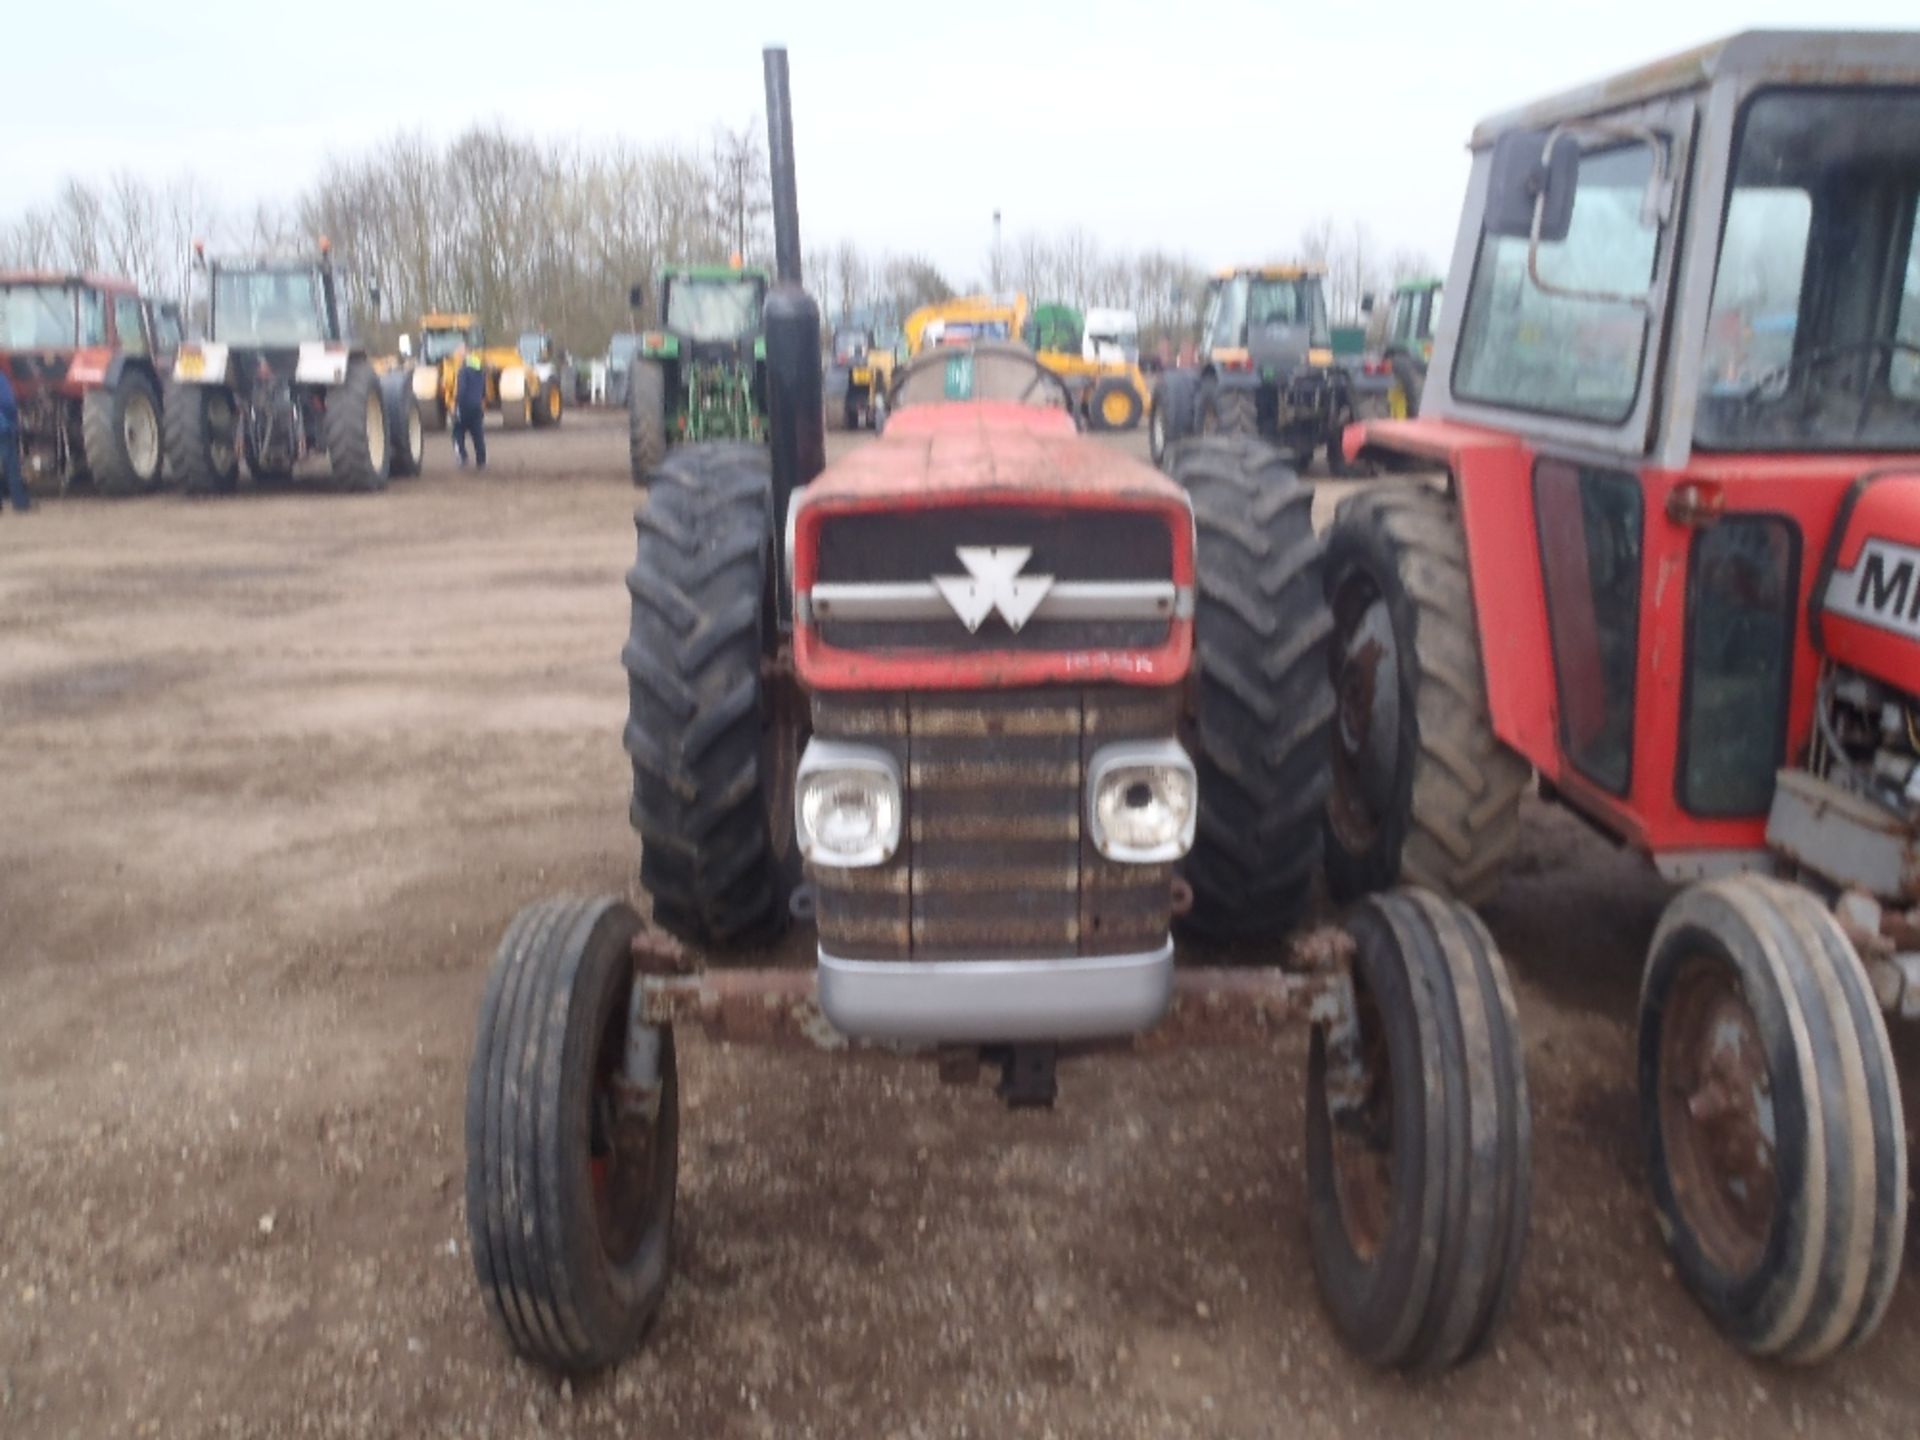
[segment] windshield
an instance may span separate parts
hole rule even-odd
[[[1240,275],[1223,282],[1219,288],[1209,335],[1213,348],[1235,349],[1247,346],[1250,330],[1273,326],[1307,327],[1310,345],[1329,346],[1331,334],[1320,280],[1312,276],[1293,279],[1259,278]]]
[[[230,344],[266,346],[293,346],[326,337],[321,317],[320,288],[317,277],[309,271],[219,269],[215,276],[213,322],[216,340]]]
[[[1696,426],[1696,442],[1711,449],[1920,449],[1920,103],[1920,91],[1773,90],[1750,99],[1741,118],[1704,352]]]
[[[424,330],[422,336],[421,359],[427,363],[437,363],[453,355],[463,343],[469,343],[469,334],[462,329],[447,328]]]
[[[529,332],[521,335],[518,344],[518,352],[523,361],[531,365],[541,363],[547,348],[546,336],[538,332]]]
[[[0,344],[11,349],[25,349],[74,346],[76,337],[74,294],[63,286],[47,284],[19,284],[0,287]]]
[[[754,279],[724,280],[677,277],[669,283],[666,328],[695,342],[730,341],[756,334],[760,326],[761,281]]]

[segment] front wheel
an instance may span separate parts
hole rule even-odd
[[[161,402],[152,380],[140,369],[127,367],[114,388],[96,387],[85,392],[82,403],[81,432],[85,465],[98,489],[105,494],[126,495],[154,488],[159,482],[162,464]]]
[[[1797,1362],[1815,1362],[1870,1337],[1884,1315],[1901,1267],[1907,1197],[1904,1118],[1887,1032],[1859,957],[1834,917],[1807,890],[1752,875],[1694,885],[1669,904],[1653,940],[1642,988],[1638,1045],[1641,1119],[1656,1214],[1678,1274],[1724,1335],[1749,1353]]]
[[[1354,944],[1350,996],[1331,1021],[1314,1029],[1309,1058],[1306,1160],[1313,1262],[1325,1304],[1348,1344],[1373,1365],[1432,1372],[1466,1362],[1485,1346],[1509,1303],[1519,1271],[1530,1207],[1531,1124],[1516,1010],[1501,958],[1488,932],[1468,908],[1419,890],[1402,890],[1370,898],[1345,923]]]
[[[1096,385],[1089,399],[1087,413],[1089,428],[1097,432],[1115,432],[1133,430],[1140,421],[1142,408],[1139,397],[1130,380],[1116,377],[1106,377]]]
[[[222,386],[169,382],[163,407],[162,431],[166,469],[180,481],[183,491],[190,495],[234,492],[238,483],[240,446],[238,410],[232,392]]]
[[[663,1298],[670,1271],[678,1160],[677,1068],[671,1028],[647,1026],[635,1017],[631,944],[641,922],[632,909],[616,899],[544,900],[521,911],[500,943],[484,994],[469,1076],[465,1121],[467,1221],[476,1276],[490,1311],[515,1351],[531,1360],[569,1373],[590,1372],[618,1362],[637,1347]]]
[[[656,361],[636,359],[630,368],[627,381],[627,398],[631,476],[635,487],[645,488],[653,471],[664,462],[667,450],[667,435],[664,368]]]
[[[1197,407],[1197,430],[1199,434],[1259,439],[1258,405],[1255,390],[1242,386],[1226,386],[1211,378],[1200,386]],[[1296,459],[1295,470],[1304,475],[1306,465]]]
[[[1190,372],[1168,371],[1159,378],[1151,392],[1148,411],[1149,448],[1152,461],[1157,467],[1166,468],[1169,447],[1191,434],[1196,390],[1196,379]]]

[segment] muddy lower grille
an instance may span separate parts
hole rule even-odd
[[[843,958],[990,959],[1137,953],[1159,947],[1167,933],[1171,867],[1119,865],[1103,860],[1084,831],[1085,775],[1094,750],[1115,740],[1164,738],[1175,733],[1175,693],[1104,687],[1003,692],[815,696],[814,729],[818,736],[884,747],[896,758],[906,787],[901,849],[886,865],[863,870],[816,869],[817,923],[822,947]]]

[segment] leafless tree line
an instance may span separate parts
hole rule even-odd
[[[191,175],[156,184],[123,172],[98,185],[71,178],[52,202],[0,223],[0,265],[102,271],[128,276],[157,296],[181,299],[193,241],[204,240],[212,253],[295,252],[328,235],[340,265],[355,277],[361,332],[384,344],[428,309],[472,310],[493,335],[543,326],[579,354],[597,353],[627,322],[627,288],[668,264],[770,259],[765,155],[759,126],[718,130],[709,147],[533,141],[495,126],[472,128],[444,147],[410,133],[357,157],[330,160],[306,192],[291,204],[235,210],[218,206],[206,186]],[[1204,298],[1205,273],[1190,257],[1161,250],[1109,251],[1082,227],[1053,235],[1023,234],[987,254],[980,286],[1075,304],[1133,309],[1148,346],[1192,337]],[[851,318],[886,321],[954,293],[947,277],[926,257],[873,252],[844,240],[806,248],[805,269],[828,324]],[[1322,221],[1303,233],[1295,257],[1327,265],[1330,307],[1338,323],[1357,318],[1361,294],[1426,264],[1414,256],[1381,257],[1363,229]]]

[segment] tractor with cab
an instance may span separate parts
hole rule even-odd
[[[1188,1041],[1266,1046],[1288,1018],[1313,1027],[1304,1082],[1306,1196],[1315,1268],[1333,1324],[1373,1364],[1415,1370],[1454,1366],[1487,1347],[1513,1289],[1528,1219],[1530,1124],[1522,1050],[1500,954],[1469,908],[1412,887],[1366,898],[1338,924],[1307,925],[1320,852],[1334,710],[1323,567],[1308,492],[1260,442],[1220,436],[1183,445],[1171,476],[1078,433],[1070,388],[1023,346],[991,341],[934,347],[900,368],[884,434],[825,467],[818,309],[801,287],[785,51],[766,54],[778,282],[764,302],[771,444],[687,443],[655,467],[639,511],[626,668],[632,818],[651,923],[618,898],[543,900],[519,913],[495,956],[482,1003],[466,1102],[467,1212],[479,1288],[518,1353],[565,1372],[602,1369],[631,1352],[658,1310],[673,1256],[684,1037],[694,1031],[743,1043],[874,1047],[936,1061],[955,1082],[994,1068],[1010,1105],[1052,1104],[1060,1061],[1085,1050]],[[796,924],[813,930],[811,964],[769,965],[761,946]],[[1218,963],[1176,966],[1176,926]]]
[[[666,456],[669,445],[735,440],[758,444],[766,440],[767,358],[763,321],[769,282],[766,270],[736,262],[726,265],[671,266],[658,277],[658,324],[641,331],[638,348],[629,363],[627,384],[630,466],[634,485],[643,487]],[[646,307],[645,287],[635,284],[628,295],[635,313]]]
[[[181,340],[178,311],[143,296],[131,282],[107,277],[32,271],[0,271],[0,366],[11,382],[20,416],[19,447],[24,478],[30,483],[53,482],[63,490],[74,481],[89,481],[103,495],[129,495],[157,488],[162,476],[161,380]]]
[[[1400,471],[1343,501],[1327,539],[1338,706],[1327,850],[1330,887],[1342,898],[1409,881],[1468,901],[1490,897],[1521,845],[1521,797],[1530,786],[1649,859],[1676,886],[1646,950],[1636,1031],[1640,1121],[1654,1212],[1678,1275],[1730,1342],[1758,1356],[1809,1363],[1865,1341],[1883,1318],[1900,1271],[1908,1201],[1906,1121],[1885,1018],[1920,1018],[1920,34],[1749,33],[1487,120],[1473,132],[1470,182],[1418,419],[1370,421],[1347,432],[1348,453]]]
[[[351,333],[345,272],[337,269],[324,238],[315,255],[286,258],[209,259],[197,245],[195,269],[206,284],[206,337],[180,345],[169,380],[163,428],[167,466],[189,494],[236,490],[242,457],[256,485],[283,485],[305,459],[324,454],[334,483],[350,491],[384,490],[390,476],[416,474],[423,462],[421,420],[404,372],[380,374]]]
[[[1352,470],[1339,444],[1344,429],[1357,417],[1351,373],[1336,361],[1320,266],[1235,267],[1219,272],[1208,284],[1195,365],[1164,372],[1153,385],[1148,402],[1149,448],[1155,463],[1165,465],[1173,443],[1190,435],[1235,435],[1262,439],[1291,456],[1296,471],[1304,477],[1317,451],[1325,447],[1331,474],[1344,477]]]
[[[1354,382],[1359,418],[1406,419],[1418,413],[1435,336],[1443,314],[1444,278],[1424,277],[1399,281],[1382,304],[1372,295],[1363,296],[1363,311],[1366,315],[1365,354]]]

